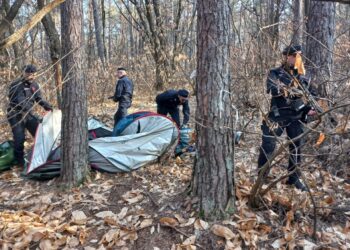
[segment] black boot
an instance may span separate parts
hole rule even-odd
[[[288,185],[293,185],[298,189],[302,191],[307,191],[307,188],[305,186],[300,180],[298,176],[295,175],[297,174],[292,174],[288,179],[286,183]]]

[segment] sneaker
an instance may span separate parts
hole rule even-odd
[[[289,179],[288,180],[286,183],[288,185],[293,185],[298,189],[304,192],[305,191],[307,191],[307,189],[303,183],[298,179],[295,180]]]

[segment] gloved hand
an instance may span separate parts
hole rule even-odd
[[[43,107],[45,111],[53,111],[53,108],[51,106],[47,105],[43,106]]]

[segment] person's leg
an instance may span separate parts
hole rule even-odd
[[[276,136],[280,136],[283,132],[283,128],[281,127],[276,128],[272,131],[267,125],[265,121],[264,121],[261,126],[262,134],[263,132],[262,139],[262,143],[259,150],[258,166],[258,170],[259,169],[264,166],[267,161],[268,161],[275,149],[276,145]],[[269,175],[268,174],[269,170],[265,172],[265,176]]]
[[[26,123],[25,124],[25,128],[28,129],[28,130],[33,137],[35,137],[36,131],[39,124],[39,122],[38,118],[37,118],[33,116],[29,116],[27,119]]]
[[[120,103],[118,107],[118,109],[114,116],[114,128],[117,124],[123,117],[127,116],[127,110],[129,106],[123,103]]]
[[[302,190],[306,190],[305,186],[300,182],[298,170],[297,168],[296,172],[295,170],[299,164],[300,166],[301,158],[301,139],[296,140],[296,141],[289,145],[289,153],[290,151],[288,170],[290,172],[294,171],[294,173],[291,174],[288,179],[287,184],[294,184],[297,188]],[[297,137],[303,133],[303,124],[298,121],[293,121],[288,125],[286,129],[287,131],[287,135],[289,139],[293,139]]]
[[[170,109],[168,110],[171,117],[175,122],[179,128],[180,126],[180,120],[179,109],[177,108],[173,108],[175,109]]]
[[[16,164],[20,165],[24,165],[24,152],[25,132],[25,126],[21,115],[13,115],[8,118],[8,120],[10,124],[13,135],[14,145],[14,157]]]

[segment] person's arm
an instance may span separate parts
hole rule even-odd
[[[267,89],[266,88],[267,93],[269,93],[273,96],[277,96],[281,93],[279,93],[279,89],[277,75],[275,71],[276,70],[270,70],[266,81],[266,85]]]
[[[26,98],[24,94],[23,84],[21,80],[17,80],[10,85],[8,97],[9,97],[10,107],[15,110],[17,111],[21,111],[25,112],[29,111],[31,107],[29,107],[25,104],[27,104]]]
[[[113,97],[113,101],[118,102],[120,99],[123,91],[124,85],[124,81],[121,79],[120,78],[117,82],[115,92]]]
[[[189,102],[187,100],[183,105],[183,125],[186,125],[188,123],[190,114]]]
[[[47,111],[52,111],[53,109],[51,105],[47,101],[43,99],[39,85],[36,83],[32,83],[34,84],[31,84],[32,91],[34,96],[34,100]]]

